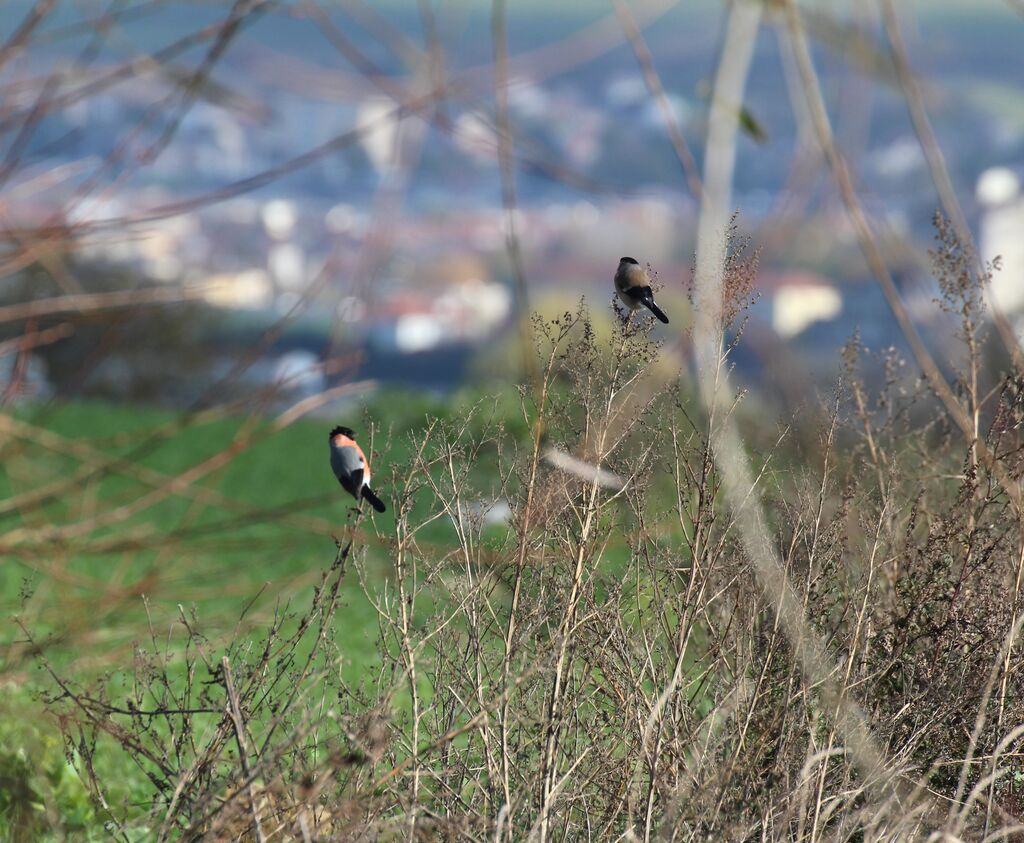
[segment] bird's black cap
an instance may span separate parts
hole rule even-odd
[[[638,265],[638,261],[631,257],[620,257],[620,263],[624,263]]]
[[[344,435],[354,440],[355,432],[350,428],[342,426],[337,426],[331,430],[329,436],[329,441],[332,441],[336,435]]]

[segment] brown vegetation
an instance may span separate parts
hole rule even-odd
[[[394,582],[366,593],[378,610],[381,671],[352,687],[339,679],[337,594],[340,579],[361,574],[361,549],[347,539],[306,608],[282,607],[257,646],[245,635],[221,650],[204,639],[198,619],[182,614],[169,635],[139,649],[126,703],[109,686],[79,688],[56,672],[53,702],[80,770],[102,803],[105,784],[93,773],[92,757],[101,750],[128,753],[151,779],[154,799],[145,823],[163,838],[251,839],[842,839],[996,839],[1019,832],[1020,739],[1024,723],[1018,637],[1024,536],[1004,487],[947,426],[916,422],[912,409],[934,399],[896,377],[873,399],[858,377],[859,367],[878,364],[851,342],[844,379],[818,427],[819,447],[795,468],[769,452],[749,493],[762,495],[799,616],[786,620],[752,571],[738,519],[724,507],[713,451],[718,429],[673,387],[652,387],[645,375],[659,348],[636,323],[625,323],[610,350],[597,345],[582,310],[534,327],[539,349],[536,385],[523,389],[523,413],[536,431],[532,447],[518,451],[497,426],[473,435],[469,423],[427,425],[410,464],[395,471]],[[974,406],[971,384],[978,349],[971,344],[959,391],[985,426],[985,446],[1015,483],[1020,476],[1019,392],[1012,377]],[[550,441],[626,480],[621,491],[545,466],[541,450]],[[963,267],[944,238],[936,261],[967,330],[976,328],[977,289],[958,282]],[[509,498],[515,518],[508,533],[490,533],[471,505],[482,496]],[[446,550],[421,546],[416,537],[426,522],[450,521],[456,541]],[[496,460],[493,488],[473,488],[470,467],[481,458]],[[804,652],[813,638],[828,672],[816,678]],[[749,265],[733,259],[728,289],[742,289]],[[854,706],[865,726],[859,733],[835,706]],[[876,767],[864,770],[859,739],[875,748]],[[411,504],[427,499],[430,515],[414,521]],[[134,821],[114,817],[125,836]]]

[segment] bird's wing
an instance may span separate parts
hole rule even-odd
[[[634,301],[645,303],[653,301],[653,294],[650,286],[636,286],[625,288],[622,292],[624,296]]]

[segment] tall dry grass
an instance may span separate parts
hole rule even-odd
[[[625,320],[609,346],[596,341],[583,306],[551,322],[536,321],[537,378],[520,392],[533,440],[515,443],[497,423],[427,422],[408,464],[393,468],[396,531],[388,538],[395,574],[385,587],[363,586],[377,613],[380,671],[353,684],[340,678],[338,583],[363,574],[362,549],[347,537],[308,605],[283,607],[267,630],[217,647],[204,639],[197,618],[159,619],[152,641],[139,647],[129,685],[78,686],[54,669],[51,708],[60,718],[70,754],[122,840],[146,827],[156,839],[437,839],[994,840],[1018,836],[1024,700],[1018,651],[1024,542],[1018,516],[993,469],[950,426],[919,410],[936,406],[925,382],[893,376],[872,392],[861,373],[887,364],[851,340],[841,381],[817,418],[815,448],[790,443],[786,432],[758,456],[748,497],[759,496],[785,593],[764,587],[750,558],[743,514],[729,503],[715,455],[727,420],[749,427],[741,399],[720,415],[699,410],[677,385],[663,386],[650,372],[661,348],[641,321]],[[1004,477],[1021,477],[1019,373],[982,390],[979,278],[949,227],[940,223],[936,261],[947,303],[961,315],[965,364],[956,383]],[[109,804],[92,761],[99,752],[125,753],[150,777],[153,801],[140,812]],[[739,254],[726,264],[726,312],[741,321],[755,259]],[[422,545],[418,533],[437,520],[450,525],[451,546]],[[486,524],[488,505],[507,498],[513,516],[506,530]],[[494,468],[483,486],[473,468],[483,460]],[[548,460],[551,447],[575,455],[575,461]]]

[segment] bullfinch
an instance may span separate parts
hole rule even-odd
[[[369,484],[371,477],[369,463],[363,451],[354,438],[354,431],[348,427],[337,426],[329,433],[330,457],[331,468],[342,487],[347,491],[360,503],[365,498],[377,512],[383,513],[386,509],[385,505],[375,494]]]
[[[633,257],[622,257],[620,261],[614,277],[614,283],[616,291],[619,297],[631,311],[635,311],[642,305],[646,307],[663,323],[668,324],[669,320],[665,314],[657,305],[654,300],[649,277],[647,273]]]

